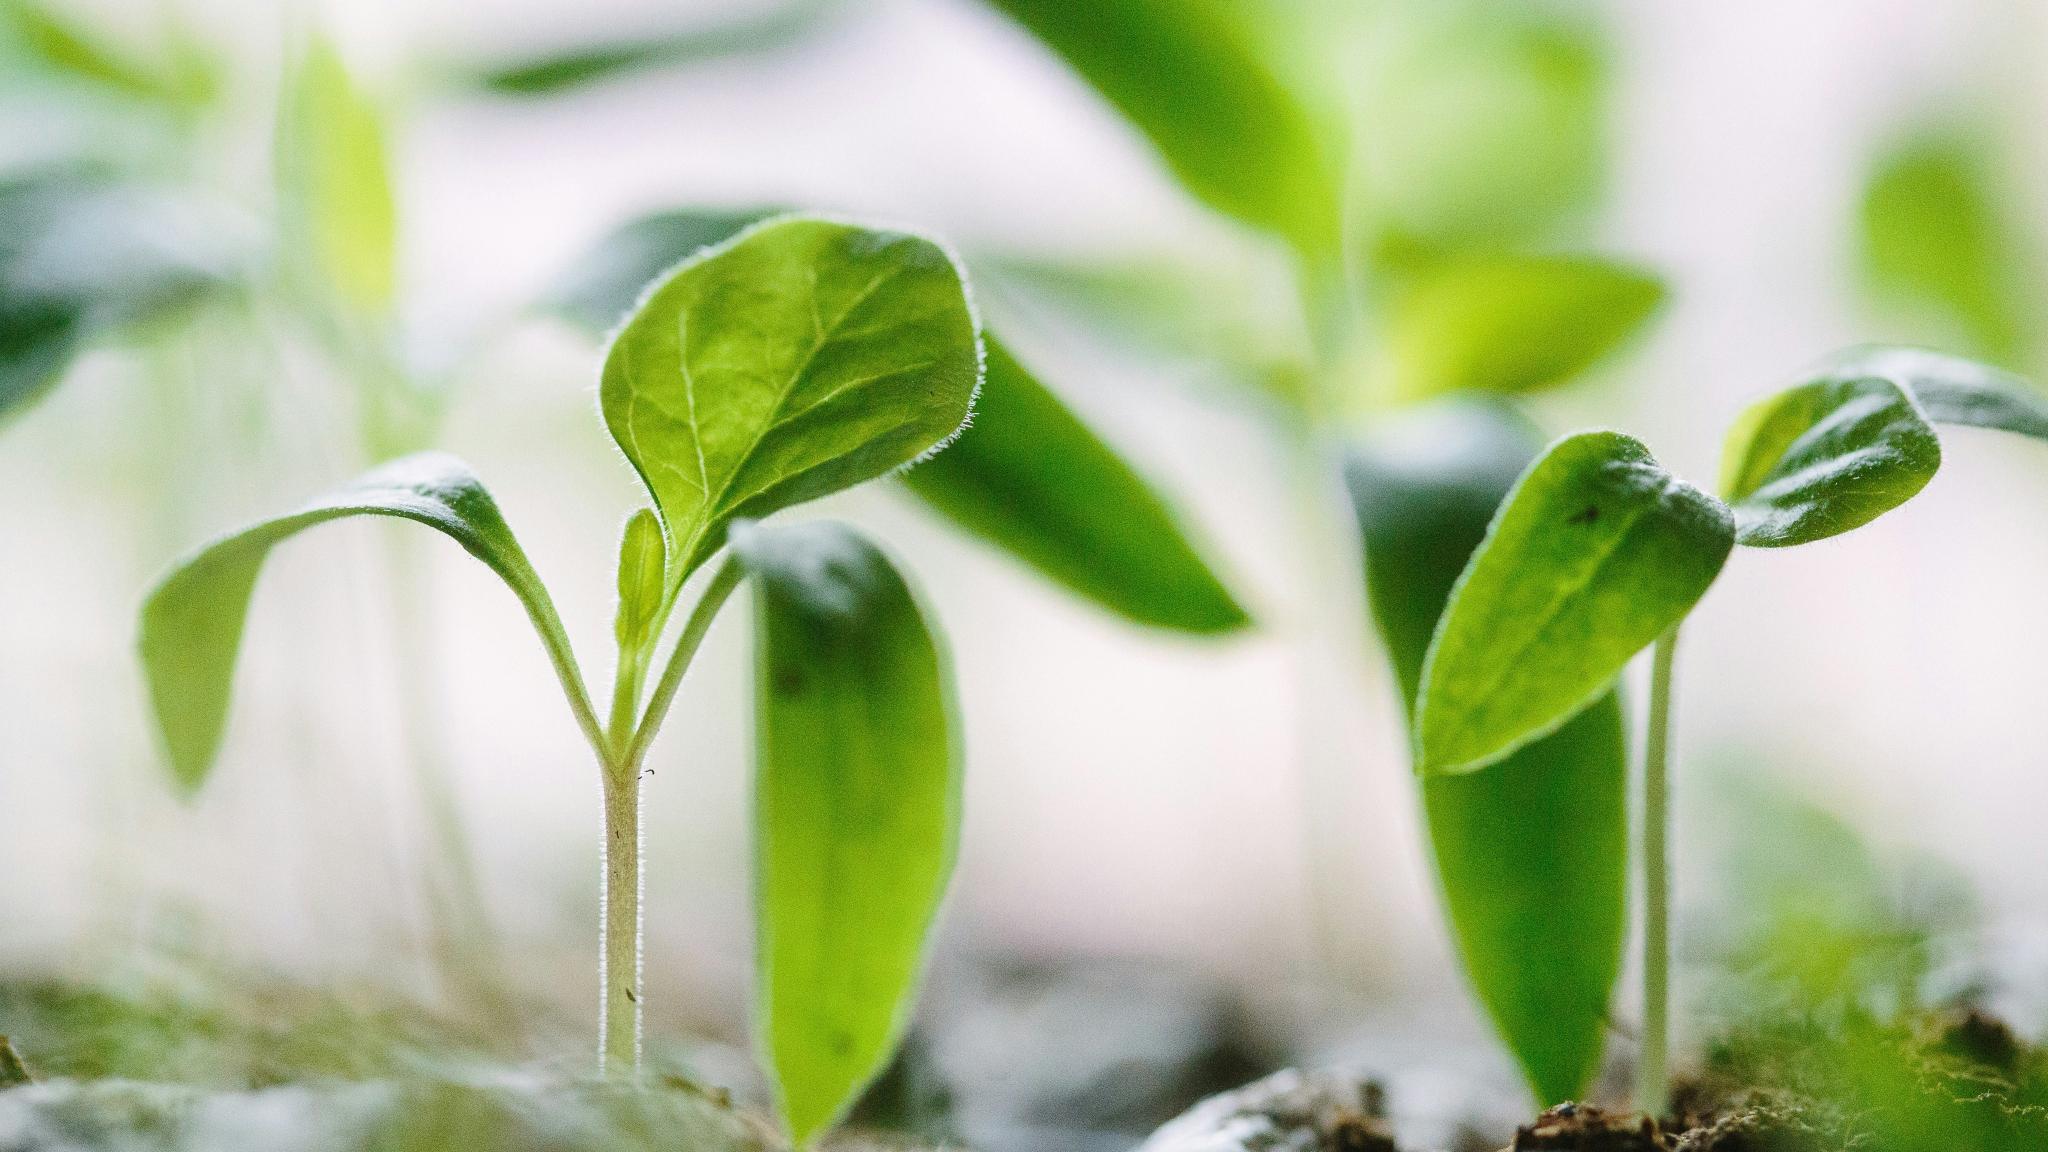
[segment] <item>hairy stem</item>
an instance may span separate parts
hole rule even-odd
[[[637,763],[606,763],[604,774],[604,834],[600,972],[601,997],[599,1021],[601,1071],[608,1076],[637,1078],[641,1054],[643,1017],[640,988],[642,973],[642,841],[640,772]]]
[[[1675,624],[1654,646],[1644,768],[1643,837],[1642,843],[1645,911],[1643,949],[1643,1031],[1637,1095],[1639,1108],[1652,1115],[1661,1115],[1668,1099],[1670,949],[1669,776],[1672,687],[1678,628]]]
[[[744,570],[735,560],[728,558],[721,565],[703,591],[686,622],[629,745],[622,750],[626,759],[636,765],[640,762],[672,703],[691,660],[720,609],[745,575]]]

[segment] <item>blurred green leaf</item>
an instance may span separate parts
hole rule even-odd
[[[1195,633],[1224,633],[1247,627],[1250,618],[1209,566],[1163,498],[992,337],[974,426],[947,450],[904,474],[909,488],[958,525],[999,546],[1072,591],[1137,623]]]
[[[792,0],[738,20],[668,34],[584,45],[521,60],[473,69],[474,84],[505,96],[552,96],[655,69],[672,68],[785,47],[817,31],[842,9],[841,0]]]
[[[191,107],[210,101],[218,91],[217,64],[177,28],[166,39],[171,58],[159,65],[137,60],[99,37],[91,28],[64,17],[40,0],[0,0],[0,35],[21,45],[32,59],[58,74],[125,97]]]
[[[1482,773],[1422,777],[1421,784],[1437,872],[1464,969],[1540,1100],[1546,1105],[1582,1097],[1599,1067],[1626,932],[1628,740],[1619,697],[1610,691],[1555,733],[1527,745]],[[1347,480],[1363,538],[1370,606],[1411,715],[1420,686],[1425,653],[1448,597],[1505,496],[1540,446],[1529,424],[1502,404],[1469,400],[1431,407],[1379,431],[1347,460]]]
[[[197,790],[210,772],[223,737],[240,641],[254,584],[272,548],[302,530],[331,521],[358,516],[396,517],[416,522],[446,534],[498,574],[521,600],[567,687],[582,692],[568,640],[546,590],[483,485],[463,462],[442,453],[422,453],[386,465],[288,515],[266,520],[213,541],[176,564],[151,591],[142,608],[139,650],[157,721],[177,785],[188,794]]]
[[[1607,39],[1596,23],[1554,5],[1529,5],[1507,0],[1400,0],[1367,8],[1362,62],[1350,66],[1361,88],[1353,185],[1354,201],[1376,265],[1409,263],[1420,253],[1473,248],[1511,248],[1548,240],[1559,226],[1591,208],[1605,178],[1610,80]]]
[[[1735,512],[1740,543],[1758,548],[1806,544],[1851,530],[1910,500],[1933,477],[1941,461],[1940,442],[1913,400],[1897,383],[1879,377],[1830,376],[1785,390],[1749,408],[1731,427],[1724,452],[1722,490]]]
[[[643,293],[664,273],[701,250],[724,242],[753,225],[783,212],[779,209],[687,209],[653,214],[632,221],[605,236],[570,268],[550,292],[545,306],[573,322],[594,331],[606,331],[626,317]]]
[[[1412,401],[1461,390],[1521,393],[1563,384],[1594,364],[1640,330],[1665,297],[1662,282],[1638,268],[1592,258],[1478,255],[1453,258],[1430,266],[1397,291],[1383,322],[1380,370],[1397,400]]]
[[[673,544],[668,574],[671,591],[721,546],[732,520],[759,517],[888,473],[946,444],[966,422],[981,377],[979,337],[961,271],[943,248],[918,236],[793,217],[768,223],[690,260],[650,293],[616,336],[604,364],[600,400],[608,428],[649,489]]]
[[[756,869],[759,1031],[791,1138],[800,1149],[833,1123],[886,1064],[906,1025],[930,932],[953,868],[960,817],[961,764],[948,663],[910,590],[883,554],[842,524],[811,522],[785,527],[735,525],[732,544],[757,589],[757,686]]]
[[[1727,507],[1664,471],[1640,442],[1618,433],[1589,431],[1554,443],[1514,486],[1452,594],[1425,661],[1416,719],[1418,769],[1423,775],[1475,772],[1556,730],[1606,693],[1631,658],[1683,618],[1715,580],[1734,542],[1734,522]]]
[[[341,303],[360,312],[374,314],[388,312],[396,293],[398,229],[383,115],[350,76],[338,51],[327,39],[316,37],[309,42],[287,78],[279,119],[277,147],[279,198],[286,227],[308,265]]]
[[[1897,311],[1926,330],[1910,334],[1961,345],[1966,351],[2012,366],[2026,365],[2038,351],[2041,336],[2039,315],[2044,299],[2039,268],[2044,255],[2022,224],[2021,210],[2002,181],[1994,142],[1988,133],[1952,126],[1923,129],[1896,142],[1875,159],[1863,193],[1860,215],[1860,269],[1866,291],[1878,304]]]
[[[1843,378],[1878,377],[1899,385],[1913,396],[1930,422],[1998,430],[2048,440],[2048,401],[2028,379],[1973,360],[1924,349],[1893,346],[1872,346],[1849,350],[1830,366],[1830,375]]]
[[[1262,55],[1258,38],[1245,22],[1251,17],[1229,0],[1100,0],[1081,6],[1060,0],[989,0],[1054,51],[1152,142],[1165,162],[1193,195],[1225,214],[1286,237],[1309,255],[1327,255],[1337,243],[1340,187],[1317,124]]]

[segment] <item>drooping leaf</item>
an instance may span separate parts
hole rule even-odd
[[[1974,360],[1925,349],[1896,346],[1867,346],[1846,351],[1829,366],[1829,376],[1848,379],[1874,377],[1889,380],[1911,393],[1929,422],[2000,430],[2048,440],[2048,401],[2028,379]]]
[[[1310,253],[1325,254],[1337,240],[1340,189],[1313,117],[1275,73],[1245,19],[1227,0],[1101,0],[1080,6],[1060,0],[991,0],[992,4],[1046,44],[1145,135],[1189,191],[1215,209],[1247,223],[1285,236]]]
[[[1608,691],[1629,660],[1686,615],[1715,580],[1735,540],[1730,509],[1663,470],[1640,442],[1619,433],[1589,431],[1554,443],[1517,482],[1452,592],[1426,658],[1417,710],[1418,770],[1425,775],[1471,772],[1486,767],[1563,725]]]
[[[622,655],[639,652],[653,641],[652,630],[660,615],[666,589],[665,572],[665,542],[658,519],[651,510],[643,508],[636,511],[628,520],[622,534],[617,575],[618,604],[615,619],[615,640]]]
[[[755,582],[757,612],[757,767],[755,780],[758,1033],[792,1141],[802,1148],[834,1122],[890,1058],[903,1032],[923,965],[927,940],[952,870],[960,818],[961,762],[948,663],[908,586],[882,553],[842,524],[813,521],[785,527],[735,526],[733,547]]]
[[[1380,368],[1397,400],[1412,401],[1461,390],[1522,393],[1558,385],[1583,372],[1640,330],[1664,298],[1662,282],[1640,269],[1604,260],[1576,257],[1468,256],[1435,263],[1398,291],[1389,307],[1381,337],[1384,358]]]
[[[309,267],[341,303],[365,313],[377,314],[390,308],[396,289],[398,228],[383,114],[348,72],[340,54],[328,40],[316,37],[307,46],[288,78],[279,117],[277,151],[279,198],[286,224]]]
[[[1008,551],[1066,588],[1137,623],[1201,634],[1231,632],[1249,625],[1249,617],[1209,566],[1163,499],[993,338],[988,339],[987,369],[974,426],[945,451],[904,475],[910,489],[958,525]]]
[[[2038,267],[2043,255],[2001,179],[1992,134],[1953,124],[1921,129],[1892,144],[1875,160],[1860,203],[1860,268],[1865,289],[1875,301],[1918,329],[1908,336],[1956,343],[1970,352],[2010,365],[2028,362],[2041,339],[2039,312],[2045,296]]]
[[[144,324],[173,313],[228,282],[232,260],[224,234],[191,205],[166,194],[121,184],[84,172],[52,171],[0,181],[0,419],[31,404],[55,384],[76,354],[89,343],[127,325]]]
[[[1619,697],[1610,691],[1555,733],[1527,745],[1483,772],[1420,780],[1439,884],[1467,976],[1543,1104],[1581,1097],[1599,1067],[1626,930],[1628,741]],[[1525,421],[1497,402],[1464,401],[1433,407],[1377,432],[1348,462],[1347,479],[1364,542],[1369,603],[1411,715],[1430,639],[1454,584],[1483,538],[1494,513],[1540,444]]]
[[[685,209],[648,215],[629,222],[606,236],[565,274],[549,295],[546,306],[578,325],[602,332],[619,323],[631,310],[645,290],[665,273],[699,251],[727,241],[749,227],[782,212],[778,209]]]
[[[1782,547],[1812,542],[1855,529],[1917,495],[1938,469],[1942,455],[1937,437],[1913,399],[1898,383],[1879,377],[1845,377],[1832,373],[1764,399],[1743,413],[1731,427],[1723,455],[1722,492],[1735,511],[1739,542],[1754,547]]]
[[[272,548],[306,528],[354,516],[398,517],[445,533],[499,575],[518,597],[541,636],[565,688],[580,698],[583,690],[568,641],[547,592],[485,488],[464,463],[443,453],[425,453],[397,460],[296,511],[219,538],[179,562],[151,591],[142,608],[139,648],[155,714],[176,783],[187,793],[198,790],[210,772],[224,733],[239,646],[254,585]]]
[[[762,12],[727,22],[660,35],[595,43],[474,70],[474,81],[483,88],[509,97],[553,96],[643,72],[762,52],[788,46],[815,32],[842,8],[839,0],[787,0]]]
[[[648,487],[673,543],[668,576],[672,590],[720,546],[733,519],[756,518],[888,473],[945,444],[966,422],[981,375],[979,338],[960,271],[944,248],[918,236],[793,217],[767,223],[692,259],[651,292],[615,338],[605,360],[600,397],[607,426]]]

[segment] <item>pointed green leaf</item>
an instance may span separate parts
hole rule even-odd
[[[1144,134],[1191,193],[1219,211],[1287,237],[1308,252],[1322,254],[1334,246],[1338,231],[1339,189],[1313,118],[1267,62],[1244,14],[1217,0],[1101,0],[1078,6],[1064,0],[990,0],[993,4],[1046,44]]]
[[[1783,547],[1811,542],[1852,530],[1899,506],[1919,492],[1938,470],[1942,453],[1937,437],[1913,399],[1898,383],[1877,376],[1843,377],[1833,374],[1770,396],[1744,412],[1730,429],[1724,451],[1722,490],[1735,511],[1739,542],[1752,547]]]
[[[991,337],[975,425],[947,450],[904,475],[910,489],[958,525],[1008,551],[1067,588],[1135,622],[1194,633],[1225,633],[1246,627],[1250,618],[1207,564],[1164,499]]]
[[[311,267],[344,305],[369,313],[387,311],[395,296],[397,272],[397,217],[382,113],[351,77],[335,47],[322,37],[312,40],[288,79],[279,119],[278,160],[279,197],[288,229]]]
[[[2039,313],[2045,294],[2038,269],[2043,256],[2001,176],[1995,138],[1990,132],[1945,124],[1917,131],[1891,145],[1874,163],[1860,205],[1860,263],[1864,287],[1877,303],[1914,326],[1913,337],[1956,343],[1971,352],[2010,364],[2029,361],[2042,336]]]
[[[650,634],[662,608],[665,592],[665,543],[658,519],[650,509],[638,509],[629,519],[622,534],[617,574],[618,605],[615,620],[615,638],[621,654],[640,652],[655,638]]]
[[[1599,1068],[1626,931],[1628,742],[1619,697],[1610,691],[1555,733],[1523,747],[1484,772],[1420,779],[1440,889],[1467,977],[1544,1105],[1581,1097]],[[1505,405],[1469,401],[1427,409],[1379,433],[1350,458],[1346,474],[1364,541],[1369,602],[1408,707],[1413,709],[1428,645],[1449,594],[1514,481],[1540,447],[1532,428]],[[1531,830],[1570,828],[1570,835],[1542,835]]]
[[[553,96],[655,69],[679,67],[767,51],[787,46],[820,29],[841,7],[840,0],[786,0],[754,15],[661,35],[596,43],[473,70],[473,81],[484,88],[511,97]]]
[[[603,332],[622,322],[650,285],[693,254],[729,240],[750,226],[782,213],[779,209],[708,209],[666,211],[638,218],[610,233],[573,265],[551,291],[546,306],[571,321],[594,331]]]
[[[961,272],[947,251],[923,237],[812,219],[787,218],[766,223],[690,260],[652,291],[616,336],[605,360],[600,397],[607,426],[648,487],[674,544],[668,576],[672,590],[720,546],[733,519],[756,518],[888,473],[944,445],[965,424],[981,374],[979,336]]]
[[[13,40],[25,48],[32,59],[57,74],[129,98],[190,106],[204,103],[218,92],[217,64],[193,43],[183,29],[174,26],[168,39],[173,58],[161,64],[136,60],[85,25],[75,22],[40,0],[0,0],[0,40]]]
[[[385,465],[291,514],[271,519],[213,541],[178,563],[152,590],[142,608],[139,649],[156,717],[176,783],[186,792],[196,791],[210,772],[224,733],[239,646],[254,585],[271,548],[308,527],[353,516],[398,517],[444,532],[498,574],[519,598],[543,640],[589,734],[595,730],[568,642],[547,592],[510,531],[491,496],[464,463],[443,453],[422,453]]]
[[[1412,401],[1461,390],[1522,393],[1560,385],[1584,371],[1640,331],[1665,296],[1662,283],[1642,270],[1618,263],[1579,257],[1469,256],[1434,263],[1396,296],[1385,319],[1381,369],[1396,399]]]
[[[735,526],[734,547],[756,588],[757,697],[756,856],[758,1033],[793,1143],[801,1148],[836,1121],[893,1054],[910,1012],[930,932],[952,870],[960,816],[961,761],[947,660],[910,589],[882,553],[842,524],[811,522],[785,527]]]
[[[1615,432],[1588,432],[1567,437],[1550,447],[1515,485],[1459,580],[1435,633],[1423,671],[1417,718],[1418,770],[1426,775],[1475,771],[1558,729],[1606,692],[1631,658],[1686,615],[1714,582],[1734,542],[1734,520],[1725,505],[1665,472],[1640,442]]]
[[[1893,346],[1868,346],[1849,350],[1836,359],[1827,373],[1836,378],[1874,377],[1889,380],[1910,392],[1930,422],[1998,430],[2048,440],[2048,401],[2028,379],[1977,361],[1920,348]]]

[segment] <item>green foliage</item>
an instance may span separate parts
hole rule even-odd
[[[992,337],[987,348],[987,374],[977,405],[977,422],[950,449],[905,475],[909,487],[959,526],[997,544],[1071,590],[1137,623],[1201,634],[1232,632],[1246,627],[1251,620],[1205,562],[1170,508],[1139,476]]]
[[[660,618],[666,592],[665,567],[665,543],[658,518],[651,510],[642,508],[633,513],[623,528],[617,574],[618,602],[614,630],[616,644],[622,654],[642,651],[656,639],[652,632]]]
[[[1520,749],[1486,771],[1459,776],[1426,776],[1420,782],[1440,886],[1465,971],[1538,1096],[1546,1105],[1582,1097],[1599,1066],[1626,929],[1628,741],[1620,701],[1611,691],[1557,731]],[[1347,477],[1365,545],[1370,605],[1409,709],[1415,705],[1426,651],[1449,594],[1514,481],[1538,449],[1528,424],[1500,404],[1468,401],[1426,410],[1378,434],[1350,459]]]
[[[1545,452],[1511,491],[1451,596],[1426,658],[1417,713],[1418,770],[1425,775],[1474,771],[1557,729],[1604,694],[1631,657],[1682,619],[1713,582],[1734,542],[1734,523],[1726,507],[1664,471],[1639,442],[1618,433],[1592,432],[1564,438]]]
[[[908,587],[882,553],[840,524],[813,522],[785,528],[736,525],[732,545],[755,582],[757,613],[757,761],[756,778],[759,1031],[792,1140],[801,1148],[837,1119],[888,1061],[906,1023],[929,932],[952,870],[960,816],[960,758],[947,661]]]
[[[93,29],[71,20],[40,0],[0,0],[0,41],[12,41],[24,49],[27,57],[53,74],[125,98],[188,108],[209,102],[219,92],[218,66],[181,35],[170,36],[171,58],[163,62],[138,60],[102,39]]]
[[[1828,375],[1839,378],[1874,377],[1889,380],[1911,393],[1929,422],[2005,431],[2038,439],[2048,439],[2048,399],[2027,379],[1973,360],[1919,348],[1888,346],[1871,346],[1848,350],[1831,364]]]
[[[960,271],[945,250],[919,237],[815,220],[787,219],[761,226],[691,260],[653,290],[617,335],[606,357],[600,394],[605,422],[653,495],[673,547],[668,579],[674,588],[719,548],[733,519],[756,518],[890,472],[943,445],[966,421],[981,375],[979,338]]]
[[[555,96],[648,71],[712,61],[786,47],[819,30],[842,6],[841,0],[785,0],[755,15],[674,33],[591,44],[476,69],[471,82],[500,95],[519,97]]]
[[[1055,52],[1151,141],[1170,168],[1191,193],[1224,214],[1286,237],[1309,255],[1327,255],[1337,241],[1340,203],[1335,171],[1317,124],[1268,61],[1243,9],[1229,0],[1104,0],[1078,7],[1062,0],[989,0]]]
[[[1857,528],[1910,499],[1930,480],[1940,465],[1941,449],[1936,435],[1905,389],[1882,378],[1833,376],[1788,389],[1749,408],[1731,427],[1724,452],[1722,491],[1734,508],[1740,543],[1756,547],[1779,547],[1813,542]]]
[[[444,454],[424,453],[391,463],[289,515],[273,518],[215,540],[180,562],[153,588],[143,606],[139,648],[155,712],[176,783],[189,794],[205,782],[222,740],[242,632],[255,582],[272,547],[317,524],[358,516],[396,517],[417,522],[449,536],[498,574],[521,600],[564,680],[565,690],[583,693],[568,642],[550,598],[487,491],[464,463]]]
[[[1521,393],[1548,388],[1576,377],[1640,330],[1666,296],[1661,281],[1638,268],[1592,258],[1473,255],[1436,261],[1397,289],[1382,321],[1379,370],[1395,398],[1409,402],[1461,390]]]
[[[546,305],[571,321],[593,331],[606,331],[622,321],[646,290],[677,264],[705,249],[726,242],[749,227],[781,213],[773,209],[706,209],[660,212],[635,219],[607,235],[571,267],[552,292]]]
[[[1891,144],[1875,160],[1863,191],[1859,223],[1860,268],[1865,290],[1876,301],[1922,329],[1910,334],[1936,339],[2009,366],[2025,366],[2038,351],[2041,332],[2038,315],[2044,295],[2040,279],[2041,248],[2023,226],[2021,212],[2005,182],[1990,133],[1955,125],[1925,127]]]
[[[279,200],[286,227],[307,267],[341,304],[368,315],[388,311],[396,292],[398,229],[383,115],[351,77],[335,47],[322,37],[308,42],[287,79],[279,118],[277,152]]]

